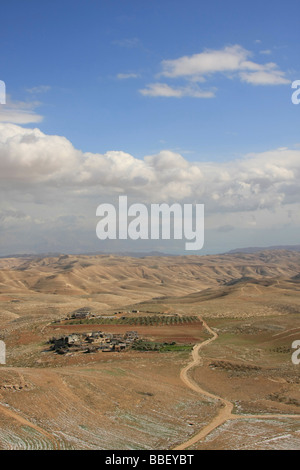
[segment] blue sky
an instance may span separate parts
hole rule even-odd
[[[99,203],[105,192],[114,195],[131,190],[134,196],[142,201],[151,202],[151,191],[146,192],[136,183],[138,176],[154,186],[170,188],[160,195],[161,200],[175,200],[175,194],[179,194],[179,202],[190,200],[208,204],[208,229],[213,231],[206,251],[216,251],[251,244],[265,245],[297,242],[298,224],[296,207],[299,201],[292,186],[299,175],[294,163],[299,149],[299,107],[291,103],[291,82],[300,78],[299,1],[269,1],[261,2],[168,0],[147,2],[136,1],[63,0],[59,1],[11,0],[1,3],[0,57],[0,79],[6,82],[7,105],[0,105],[0,123],[2,127],[2,175],[6,175],[2,188],[5,192],[0,208],[5,226],[14,231],[13,214],[22,214],[23,222],[28,224],[28,242],[15,234],[14,243],[4,230],[1,252],[35,250],[32,234],[37,232],[41,251],[65,250],[66,246],[47,231],[50,219],[58,234],[64,217],[72,217],[76,227],[65,220],[62,239],[71,239],[66,245],[76,249],[75,230],[81,233],[82,250],[96,249],[93,215],[97,198],[96,184],[85,176],[96,165],[99,172]],[[51,140],[53,155],[47,155],[51,164],[45,165],[45,152],[38,144],[28,155],[20,143],[14,159],[7,140],[13,131],[17,137],[37,127],[44,136],[61,136],[61,142]],[[50,190],[54,179],[59,188],[69,186],[82,194],[79,204],[71,190],[63,196],[64,203],[56,207],[56,214],[52,213],[54,197]],[[158,161],[168,161],[171,169],[179,169],[173,181],[158,178],[160,171]],[[237,221],[242,215],[260,226],[250,235],[248,226],[238,227]],[[65,168],[64,181],[60,181],[54,168],[54,154]],[[146,176],[138,161],[144,162],[145,157],[150,157],[154,173]],[[34,167],[25,179],[14,175],[31,165],[36,151]],[[220,181],[230,178],[239,184],[239,189],[232,187],[220,188]],[[117,153],[96,164],[92,163],[93,155],[106,155],[108,151]],[[224,200],[231,195],[233,199],[224,206],[216,208],[211,201]],[[72,164],[80,166],[83,161],[85,166],[79,175],[73,176]],[[228,209],[236,203],[235,190],[245,206]],[[42,195],[38,189],[46,182],[48,196]],[[207,181],[208,187],[203,193],[195,189]],[[195,164],[202,174],[197,186]],[[62,149],[65,144],[72,147],[67,156]],[[261,177],[259,185],[254,177],[246,178],[247,173]],[[44,165],[44,169],[35,178],[36,168]],[[118,175],[119,180],[112,181],[110,172]],[[268,160],[276,160],[276,172]],[[252,159],[248,167],[245,162],[250,154]],[[89,217],[79,228],[77,222]],[[272,199],[276,201],[276,207],[267,202]],[[246,187],[250,194],[238,191]],[[249,196],[255,199],[248,207]],[[182,185],[190,189],[181,193]],[[131,171],[133,176],[123,183]],[[106,174],[103,169],[109,160]],[[223,165],[220,175],[218,164]],[[124,174],[118,173],[124,166]],[[240,164],[240,173],[235,173]],[[278,181],[279,172],[283,179]]]
[[[148,2],[134,1],[73,1],[49,2],[13,0],[2,6],[4,13],[0,36],[1,48],[1,71],[12,100],[39,101],[43,103],[36,111],[45,117],[39,127],[46,133],[65,135],[76,147],[86,151],[124,150],[139,157],[165,148],[181,149],[190,153],[187,158],[218,158],[260,149],[294,144],[298,129],[298,110],[289,104],[290,90],[288,86],[250,86],[235,79],[226,78],[223,74],[212,74],[202,88],[206,89],[217,88],[214,99],[146,97],[138,92],[149,83],[165,81],[173,86],[180,86],[184,80],[163,80],[154,78],[161,70],[161,61],[201,53],[204,49],[221,50],[226,46],[238,44],[253,53],[253,60],[258,63],[275,62],[290,80],[297,79],[300,71],[296,58],[300,56],[298,2],[252,2],[246,7],[239,2],[159,1]],[[51,87],[47,93],[29,93],[25,91],[42,85]],[[117,79],[118,74],[135,74],[137,78]]]

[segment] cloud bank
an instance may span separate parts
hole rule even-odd
[[[146,155],[142,160],[122,151],[109,151],[104,154],[83,152],[76,149],[65,137],[45,134],[38,129],[26,129],[16,125],[0,123],[0,176],[1,186],[14,191],[23,191],[23,187],[32,188],[41,187],[44,191],[51,188],[74,195],[117,194],[123,193],[148,202],[167,201],[196,201],[208,204],[210,210],[248,211],[263,208],[273,209],[279,205],[289,204],[300,201],[300,188],[298,183],[300,175],[300,150],[282,148],[256,154],[249,154],[237,159],[223,163],[205,162],[189,162],[181,154],[166,150],[162,151],[155,155]]]
[[[224,163],[216,162],[190,162],[178,153],[168,150],[164,150],[154,155],[145,155],[142,160],[122,151],[114,150],[103,154],[83,152],[75,148],[69,140],[62,136],[47,135],[37,128],[29,129],[13,124],[0,123],[0,253],[24,252],[69,251],[81,252],[101,249],[95,234],[97,206],[103,202],[116,202],[119,195],[126,194],[132,202],[153,203],[171,202],[188,203],[205,203],[207,229],[213,230],[208,243],[220,243],[220,250],[224,252],[224,240],[227,236],[229,248],[252,244],[251,240],[244,238],[250,230],[262,230],[269,238],[276,234],[275,226],[280,228],[281,233],[298,235],[300,200],[300,150],[281,148],[259,153],[248,154]],[[153,246],[141,247],[135,244],[136,250],[158,249],[168,251],[166,247]],[[114,247],[109,243],[107,250],[123,250],[118,246]],[[278,241],[275,237],[273,245]],[[258,244],[263,244],[260,238]]]

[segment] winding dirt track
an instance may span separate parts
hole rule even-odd
[[[250,415],[241,415],[233,414],[232,412],[234,405],[229,401],[221,397],[207,391],[202,388],[188,376],[188,372],[193,368],[202,363],[202,359],[199,353],[201,349],[217,339],[218,337],[217,333],[213,331],[201,317],[199,317],[203,325],[212,336],[212,337],[205,341],[194,346],[192,353],[192,360],[186,367],[181,370],[180,377],[181,379],[188,387],[204,396],[216,400],[220,403],[221,407],[216,417],[200,431],[187,441],[174,448],[174,450],[185,450],[198,442],[205,437],[215,429],[230,420],[247,419],[276,419],[281,418],[300,419],[300,415],[280,414]]]
[[[211,393],[205,390],[189,377],[188,372],[195,367],[201,365],[202,361],[200,354],[200,350],[218,338],[217,333],[213,331],[201,317],[199,317],[204,327],[213,336],[203,342],[194,346],[192,353],[192,361],[185,367],[181,370],[180,375],[181,380],[191,389],[205,397],[215,400],[219,403],[220,407],[218,414],[213,418],[211,422],[204,427],[190,439],[174,448],[174,450],[184,450],[190,447],[206,437],[210,433],[218,427],[230,420],[247,419],[278,419],[283,418],[296,419],[300,420],[300,415],[279,414],[243,415],[232,414],[233,403],[221,397]],[[0,403],[0,413],[22,424],[30,427],[48,439],[53,445],[53,449],[60,449],[59,443],[54,436],[37,425],[24,418],[14,411]],[[23,377],[20,378],[24,381]]]

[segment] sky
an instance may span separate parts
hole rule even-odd
[[[125,0],[2,0],[1,6],[0,55],[0,79],[6,84],[6,104],[0,104],[0,254],[62,252],[67,253],[143,251],[158,251],[186,254],[184,240],[99,240],[96,235],[96,208],[103,203],[117,204],[119,195],[127,195],[130,203],[205,204],[205,244],[199,254],[217,253],[248,246],[299,245],[300,173],[300,105],[292,104],[292,83],[300,78],[299,2],[295,0],[242,2],[233,0],[223,1],[165,0],[148,2]]]

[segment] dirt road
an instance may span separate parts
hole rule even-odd
[[[174,450],[185,450],[201,440],[214,430],[229,420],[248,419],[273,419],[288,418],[300,420],[300,415],[267,414],[263,415],[241,415],[233,414],[232,412],[234,405],[230,401],[209,392],[200,387],[194,380],[189,377],[188,372],[195,367],[201,365],[202,361],[200,354],[199,355],[200,350],[218,338],[217,333],[213,331],[201,317],[198,318],[203,322],[203,326],[212,336],[212,337],[193,347],[192,356],[192,360],[186,367],[181,370],[180,377],[181,379],[188,387],[204,396],[215,400],[220,403],[221,407],[216,417],[200,431],[187,441],[175,447]]]
[[[217,333],[212,330],[202,318],[201,320],[203,325],[210,334],[212,334],[212,337],[194,347],[192,353],[192,360],[185,368],[181,370],[180,376],[182,381],[190,388],[204,396],[214,399],[220,402],[221,408],[217,416],[206,426],[202,430],[187,441],[176,447],[174,450],[183,450],[189,447],[205,437],[207,435],[216,428],[226,422],[230,418],[233,407],[232,403],[218,396],[206,391],[193,381],[188,375],[188,371],[194,367],[201,364],[202,360],[199,354],[200,350],[212,342],[216,340],[218,336]]]

